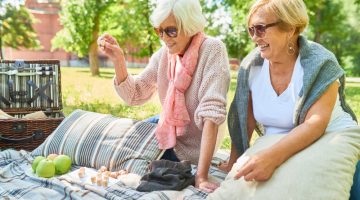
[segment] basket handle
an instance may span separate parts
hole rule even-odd
[[[33,142],[31,141],[41,139],[45,136],[44,135],[43,131],[39,130],[37,130],[33,132],[32,136],[26,137],[19,139],[14,139],[3,137],[1,133],[0,134],[0,142],[9,143],[14,143],[19,144],[17,143],[22,143],[26,142],[24,143]]]

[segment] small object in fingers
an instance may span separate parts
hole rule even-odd
[[[99,45],[100,48],[104,50],[105,49],[105,45],[106,43],[105,39],[101,39],[98,45]]]

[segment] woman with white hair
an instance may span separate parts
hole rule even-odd
[[[156,136],[160,149],[167,149],[164,158],[172,161],[189,160],[194,164],[199,164],[195,179],[195,186],[207,192],[212,192],[219,185],[208,181],[208,171],[215,147],[219,125],[225,121],[226,115],[226,95],[228,90],[230,79],[228,56],[224,44],[220,41],[205,35],[203,31],[206,23],[200,4],[198,0],[169,0],[167,1],[158,1],[150,20],[160,38],[164,44],[157,52],[152,55],[148,65],[138,76],[130,76],[127,71],[123,52],[114,38],[106,33],[98,39],[98,44],[104,52],[112,61],[115,67],[115,73],[114,84],[116,92],[128,105],[140,105],[146,102],[157,91],[163,108],[156,131]]]

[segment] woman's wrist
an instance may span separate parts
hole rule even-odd
[[[271,147],[265,150],[264,151],[265,155],[273,160],[276,166],[277,167],[281,165],[286,160],[284,155],[285,154],[281,153],[281,150],[273,147]]]
[[[116,79],[118,83],[119,84],[126,80],[126,79],[128,75],[127,70],[125,64],[125,60],[122,61],[114,62],[113,61],[115,69],[115,73]]]
[[[196,174],[195,177],[195,181],[198,185],[199,184],[203,182],[206,182],[208,179],[208,175],[204,175]]]

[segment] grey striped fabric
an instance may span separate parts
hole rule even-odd
[[[126,186],[120,181],[106,188],[99,188],[95,186],[84,185],[78,184],[71,180],[63,179],[57,177],[46,179],[32,175],[31,163],[33,159],[29,152],[23,151],[6,150],[4,151],[0,151],[0,199],[14,199],[45,200],[49,199],[54,200],[103,200],[107,199],[118,200],[171,200],[175,199],[194,200],[206,199],[207,193],[201,191],[191,186],[189,186],[181,191],[158,191],[147,193],[149,192],[139,192],[134,188]],[[209,172],[211,176],[216,176],[222,174],[221,179],[222,181],[225,177],[227,175],[212,166],[211,167]],[[77,170],[80,166],[73,165],[71,171]]]
[[[114,171],[122,169],[126,169],[130,172],[142,175],[147,172],[148,163],[159,158],[162,153],[155,138],[155,124],[139,121],[137,122],[130,119],[118,118],[110,115],[90,112],[80,110],[76,110],[68,116],[50,136],[36,149],[32,153],[33,156],[41,155],[46,156],[54,153],[67,155],[71,157],[73,164],[83,166],[90,167],[98,169],[102,166],[106,166],[109,170]]]

